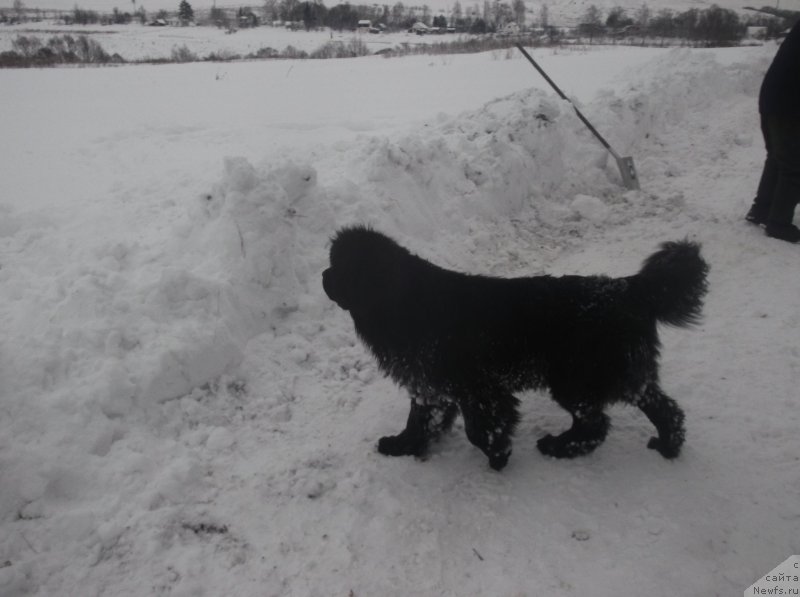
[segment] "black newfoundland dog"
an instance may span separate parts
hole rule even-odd
[[[684,441],[684,414],[678,405],[659,388],[658,368],[659,346],[657,322],[683,327],[699,320],[708,269],[697,244],[687,241],[666,243],[645,261],[639,273],[626,277],[584,276],[501,278],[464,274],[440,268],[415,255],[377,231],[358,226],[341,229],[332,240],[329,268],[322,274],[325,294],[351,314],[357,333],[376,357],[380,369],[410,393],[411,407],[405,429],[399,435],[380,438],[378,450],[385,455],[423,455],[430,444],[450,428],[460,411],[468,439],[485,453],[492,468],[502,470],[511,454],[511,438],[519,419],[517,391],[548,387],[554,400],[572,415],[572,427],[557,436],[547,435],[537,442],[542,454],[565,459],[592,452],[605,438],[610,424],[604,408],[614,402],[630,403],[641,409],[658,431],[647,445],[666,458],[676,458]]]

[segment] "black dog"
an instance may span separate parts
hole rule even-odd
[[[384,235],[361,226],[340,230],[331,243],[330,266],[322,275],[325,293],[352,316],[356,331],[375,356],[380,368],[411,393],[411,407],[406,427],[399,435],[381,438],[377,449],[385,455],[423,455],[430,442],[449,429],[460,410],[469,440],[487,455],[492,469],[504,468],[511,452],[511,437],[518,422],[518,400],[512,392],[548,386],[554,400],[573,416],[572,428],[556,436],[548,435],[537,441],[541,453],[567,459],[591,452],[605,439],[610,422],[603,408],[617,401],[640,407],[659,433],[647,444],[667,458],[676,458],[684,441],[684,413],[658,385],[659,344],[657,322],[683,327],[699,320],[708,269],[697,245],[688,241],[666,243],[646,260],[639,274],[616,279],[600,276],[542,276],[506,279],[459,273],[441,268],[414,255]]]

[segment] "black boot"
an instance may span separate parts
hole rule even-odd
[[[769,212],[769,206],[767,205],[761,204],[754,202],[745,217],[746,221],[758,225],[766,225],[768,220]]]
[[[784,224],[768,223],[766,226],[766,235],[769,237],[786,241],[792,243],[796,243],[800,242],[800,229],[796,226],[792,224]]]

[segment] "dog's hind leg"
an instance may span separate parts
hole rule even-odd
[[[663,392],[657,383],[650,383],[633,403],[640,408],[656,428],[659,436],[650,438],[648,448],[657,450],[664,457],[670,459],[677,457],[685,440],[684,413],[675,401]]]
[[[548,434],[537,441],[537,448],[545,455],[557,458],[572,458],[591,453],[605,440],[609,426],[609,418],[603,411],[601,406],[588,403],[571,404],[562,402],[554,395],[555,400],[572,415],[573,423],[571,428],[557,436]]]
[[[504,391],[498,389],[477,395],[464,396],[459,401],[465,424],[465,430],[469,441],[482,450],[489,459],[490,467],[496,470],[501,470],[506,465],[511,453],[511,439],[519,419],[518,407],[519,401],[514,395]]]
[[[399,435],[382,437],[378,444],[378,451],[385,455],[394,456],[413,455],[418,457],[424,455],[430,442],[435,440],[451,428],[458,411],[458,407],[456,403],[448,399],[442,398],[427,398],[416,394],[411,401],[411,407],[405,428]]]

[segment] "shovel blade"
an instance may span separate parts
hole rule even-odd
[[[623,183],[626,188],[633,190],[639,190],[640,188],[639,182],[632,157],[618,157],[616,159]]]

